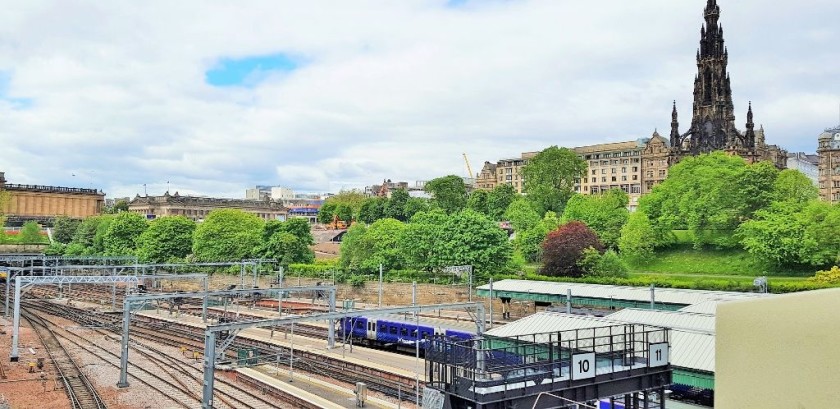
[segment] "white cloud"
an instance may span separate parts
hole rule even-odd
[[[0,70],[11,74],[7,95],[0,95],[0,168],[12,182],[100,187],[113,196],[135,195],[146,183],[150,193],[161,193],[169,180],[171,190],[210,195],[241,196],[250,184],[281,184],[305,190],[332,190],[375,183],[387,178],[412,181],[465,172],[461,154],[466,151],[476,172],[484,162],[556,145],[573,146],[649,136],[655,127],[667,133],[671,100],[677,99],[683,126],[689,125],[695,52],[705,2],[619,1],[577,3],[548,0],[475,2],[450,10],[443,1],[334,1],[221,3],[192,1],[106,2],[17,0],[5,3],[0,18]],[[832,17],[840,14],[840,4],[832,0],[811,0],[806,4],[768,6],[757,0],[720,0],[739,126],[749,100],[753,101],[757,122],[765,124],[768,140],[794,150],[814,151],[818,132],[837,121],[836,106],[840,102],[839,29]],[[290,74],[270,76],[252,88],[214,88],[204,83],[204,73],[219,60],[280,52],[302,57],[306,64]],[[31,98],[32,106],[25,109],[7,102],[10,98]]]

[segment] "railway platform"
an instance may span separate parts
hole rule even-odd
[[[236,369],[238,379],[243,380],[249,378],[269,387],[276,388],[284,393],[292,395],[311,404],[325,409],[340,408],[356,408],[356,399],[354,391],[292,371],[291,377],[287,367],[279,367],[264,365],[258,367]],[[394,409],[399,408],[396,404],[368,396],[365,402],[365,408],[384,409]]]

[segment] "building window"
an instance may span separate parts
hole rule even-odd
[[[611,172],[612,174],[616,174],[617,169],[615,168],[611,168]]]
[[[594,170],[591,171],[592,175],[596,175],[596,170],[592,169]]]
[[[593,177],[592,179],[591,177],[591,183],[595,183],[597,182],[597,178]]]
[[[659,177],[662,178],[666,177],[666,170],[659,170]]]
[[[621,176],[621,180],[623,181],[627,181],[627,176],[625,175],[626,176]]]
[[[602,182],[606,182],[606,177],[602,177]]]
[[[612,176],[611,179],[612,182],[616,182],[617,181],[617,177],[616,176]]]
[[[632,175],[632,180],[638,180],[638,175],[634,175],[636,174]]]
[[[627,168],[626,167],[622,167],[621,169],[621,173],[625,173],[627,172]]]
[[[632,172],[638,172],[638,167],[634,166],[633,168],[632,166]]]
[[[604,167],[602,170],[601,168],[601,172],[602,176],[604,174],[606,174],[606,170]]]
[[[646,177],[652,179],[653,177],[653,172],[654,171],[650,170],[646,172]]]

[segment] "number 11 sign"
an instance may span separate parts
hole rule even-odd
[[[649,350],[648,367],[655,367],[667,365],[669,362],[669,343],[654,343],[649,345]]]

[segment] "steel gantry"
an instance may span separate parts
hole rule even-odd
[[[324,291],[329,293],[329,311],[335,311],[336,286],[306,286],[304,287],[295,287],[263,289],[246,289],[211,291],[184,293],[136,294],[128,295],[124,299],[121,346],[120,376],[117,386],[121,388],[129,386],[127,378],[128,356],[128,346],[131,316],[134,309],[140,310],[147,301],[180,298],[203,298],[202,319],[206,322],[208,297],[253,295],[258,294],[276,294],[280,303],[284,293]],[[328,342],[332,347],[335,338],[334,321],[331,319],[328,331]],[[136,304],[140,305],[134,308]]]
[[[202,409],[213,409],[214,378],[215,364],[216,359],[224,353],[224,349],[231,344],[236,335],[244,329],[292,324],[303,321],[309,321],[326,320],[330,321],[330,334],[333,334],[335,320],[359,315],[372,316],[414,312],[419,320],[419,312],[424,311],[450,309],[472,309],[476,312],[475,320],[477,328],[477,336],[483,334],[486,317],[483,303],[454,303],[419,306],[410,306],[337,312],[332,311],[325,313],[241,322],[208,325],[205,330],[204,373],[202,404]],[[227,331],[229,335],[217,349],[216,342],[216,333]],[[328,341],[328,348],[334,348],[334,334]]]
[[[54,284],[75,283],[96,284],[115,283],[120,282],[137,284],[138,280],[137,276],[15,276],[15,287],[13,321],[13,332],[12,345],[10,357],[12,362],[17,362],[19,357],[18,352],[19,328],[21,295],[22,291],[31,286],[41,284]]]

